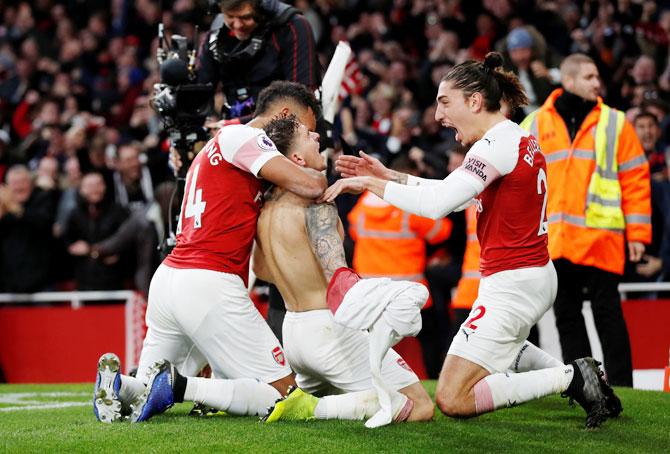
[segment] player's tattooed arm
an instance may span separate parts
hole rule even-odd
[[[329,281],[334,273],[338,268],[347,266],[342,241],[338,231],[338,225],[339,219],[336,206],[332,203],[323,203],[319,204],[311,204],[305,211],[305,218],[308,237],[313,251],[323,269],[326,280]]]
[[[407,184],[408,178],[408,174],[395,171],[394,170],[392,175],[391,173],[391,176],[390,181],[400,184]]]

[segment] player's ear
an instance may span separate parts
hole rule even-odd
[[[290,109],[287,107],[283,107],[280,111],[281,112],[279,114],[280,118],[285,118],[289,116],[290,114]]]
[[[470,109],[471,111],[476,113],[482,110],[483,107],[485,102],[483,97],[481,93],[480,92],[476,92],[471,95],[470,96],[468,100]]]
[[[293,162],[302,167],[306,167],[306,162],[303,157],[299,154],[294,152],[290,154],[290,158]]]

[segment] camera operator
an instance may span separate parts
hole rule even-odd
[[[228,119],[243,117],[251,118],[259,92],[275,80],[287,80],[301,83],[314,90],[321,84],[320,67],[316,52],[313,31],[307,20],[294,8],[277,0],[223,0],[218,2],[221,12],[215,19],[199,57],[198,82],[216,85],[220,82],[225,96],[224,116]]]

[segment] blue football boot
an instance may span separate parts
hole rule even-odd
[[[145,421],[158,414],[161,414],[174,405],[175,401],[174,390],[174,383],[177,378],[180,377],[175,367],[168,360],[161,360],[152,366],[149,377],[149,381],[143,394],[131,405],[132,409],[131,420],[132,423]]]
[[[118,356],[113,353],[106,353],[99,358],[94,392],[93,407],[96,418],[100,421],[106,423],[111,423],[122,419],[122,404],[119,398],[119,393],[121,384],[120,363]]]

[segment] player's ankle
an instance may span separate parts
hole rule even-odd
[[[173,381],[173,398],[175,403],[180,403],[184,401],[184,396],[186,391],[186,387],[188,382],[188,379],[180,374],[178,372],[175,367],[174,372]]]

